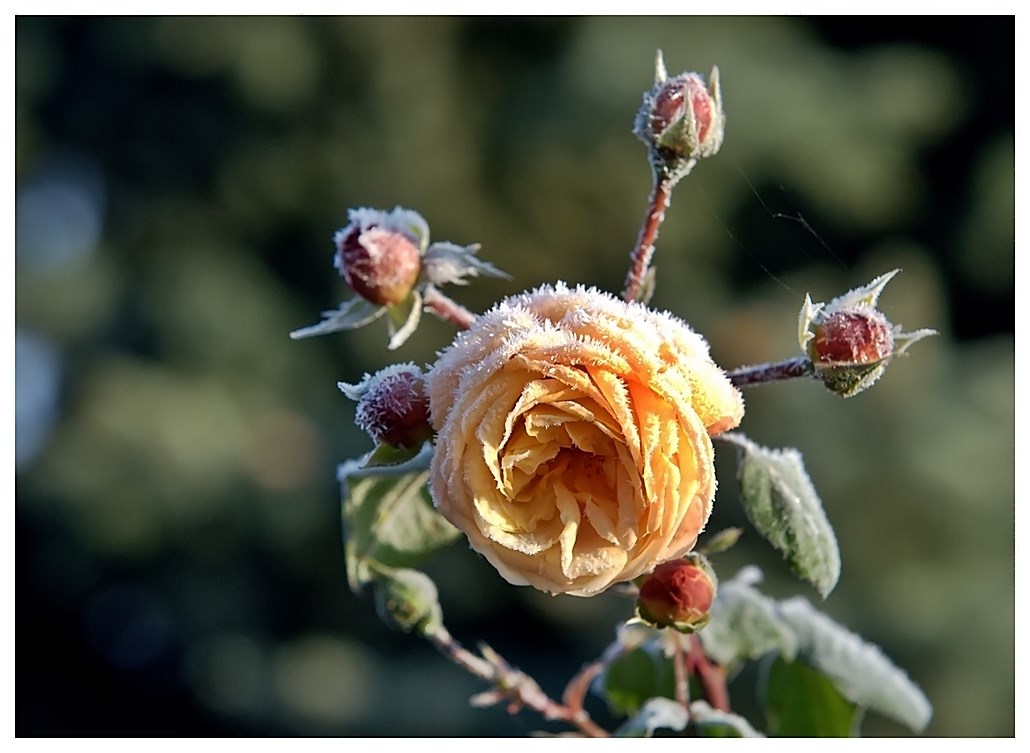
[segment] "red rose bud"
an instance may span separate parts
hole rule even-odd
[[[412,290],[420,274],[422,252],[428,240],[428,229],[420,216],[413,212],[398,208],[389,213],[366,209],[350,210],[350,224],[334,234],[336,250],[334,264],[351,288],[361,297],[380,306],[390,306],[403,301]]]
[[[684,559],[673,560],[659,565],[640,587],[637,608],[638,615],[641,619],[658,627],[672,627],[680,632],[691,633],[700,629],[708,622],[717,587],[715,575],[705,559],[696,553],[691,553]]]
[[[708,86],[698,73],[684,73],[671,79],[667,77],[660,50],[656,62],[655,86],[644,95],[644,103],[637,116],[635,132],[648,146],[652,153],[652,160],[672,172],[686,174],[697,159],[715,154],[721,146],[725,121],[717,68],[713,67]]]
[[[893,327],[883,314],[875,309],[865,308],[851,311],[843,310],[830,313],[815,324],[812,330],[814,336],[808,346],[811,359],[817,364],[869,364],[878,362],[890,356],[893,350]]]
[[[816,376],[832,391],[843,397],[853,396],[867,389],[882,375],[891,359],[902,353],[916,341],[936,333],[932,330],[924,329],[909,333],[902,332],[899,326],[894,325],[875,307],[886,284],[899,272],[894,270],[825,304],[812,302],[807,295],[799,316],[799,343],[812,362]]]
[[[429,403],[420,369],[413,364],[396,364],[364,378],[358,385],[339,384],[342,391],[357,402],[355,421],[377,443],[405,449],[416,448],[433,436],[429,420]]]

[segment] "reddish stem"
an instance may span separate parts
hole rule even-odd
[[[814,372],[812,362],[805,356],[796,357],[777,362],[743,367],[727,372],[727,376],[733,385],[737,387],[808,376],[812,376]]]
[[[665,212],[669,205],[674,182],[662,174],[656,172],[653,188],[649,197],[647,211],[634,249],[631,255],[631,265],[624,286],[622,298],[627,301],[638,300],[643,286],[654,251],[660,225],[664,219]]]
[[[425,310],[463,330],[468,329],[476,319],[476,315],[440,292],[434,286],[428,286],[424,294],[424,306]]]
[[[498,655],[483,646],[481,657],[471,653],[452,637],[444,626],[440,625],[425,632],[425,636],[440,651],[458,665],[493,686],[493,690],[481,695],[484,700],[480,705],[487,705],[504,700],[509,700],[509,712],[514,713],[523,706],[533,709],[549,720],[566,722],[576,727],[586,737],[609,737],[609,733],[592,721],[580,703],[575,707],[556,702],[545,694],[535,680],[510,666]]]
[[[691,663],[699,678],[703,688],[706,699],[713,708],[729,713],[731,711],[725,671],[721,667],[711,662],[705,654],[698,635],[690,635],[691,643]]]
[[[583,711],[585,698],[591,682],[605,669],[606,665],[604,661],[599,660],[584,665],[581,669],[568,683],[562,695],[562,700],[566,707],[576,712]]]

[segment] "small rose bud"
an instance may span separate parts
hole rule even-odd
[[[883,314],[876,309],[867,308],[851,310],[841,310],[830,313],[814,324],[812,331],[814,336],[808,345],[810,358],[817,364],[866,364],[878,362],[889,357],[893,350],[893,327]]]
[[[634,131],[649,147],[652,161],[659,169],[678,178],[688,173],[697,159],[714,155],[719,149],[723,139],[725,121],[717,66],[713,67],[707,87],[700,73],[684,73],[669,79],[659,50],[656,62],[655,86],[644,95],[644,102],[638,113]]]
[[[336,250],[334,264],[351,288],[361,297],[377,305],[390,306],[401,302],[409,295],[420,275],[422,253],[428,240],[428,227],[418,213],[398,208],[389,213],[368,209],[349,210],[349,225],[336,232],[334,239]]]
[[[431,634],[442,628],[442,613],[438,598],[438,591],[432,580],[422,572],[410,569],[398,569],[381,573],[376,577],[375,588],[376,609],[381,620],[405,632],[415,631],[421,634]]]
[[[703,556],[692,552],[686,558],[669,561],[659,565],[640,587],[637,608],[638,614],[641,619],[658,627],[672,627],[680,632],[691,633],[700,629],[708,622],[717,587],[717,580],[713,571]]]
[[[421,370],[412,363],[394,365],[383,369],[374,375],[366,375],[358,385],[339,384],[340,389],[349,397],[357,401],[355,423],[370,435],[375,442],[399,448],[416,448],[432,437],[432,429],[429,422],[429,404]]]
[[[816,375],[828,389],[845,398],[859,394],[878,380],[893,357],[902,353],[917,340],[936,333],[932,330],[924,329],[909,333],[902,332],[900,326],[892,324],[876,307],[879,296],[886,285],[899,270],[895,270],[826,303],[813,303],[807,295],[799,317],[799,343],[810,359]]]

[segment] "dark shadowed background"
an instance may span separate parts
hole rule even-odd
[[[806,292],[823,301],[899,266],[880,303],[894,322],[941,331],[892,365],[874,389],[845,402],[812,383],[783,383],[750,390],[743,430],[760,444],[800,448],[840,539],[844,574],[824,610],[882,647],[926,692],[935,708],[930,736],[1008,736],[1014,734],[1014,357],[1014,19],[561,18],[18,18],[16,23],[16,722],[18,734],[319,735],[519,735],[551,727],[532,714],[470,709],[465,700],[482,687],[419,640],[382,627],[370,602],[346,588],[334,467],[369,448],[336,384],[400,359],[428,364],[454,331],[434,319],[395,354],[385,351],[385,326],[295,343],[287,335],[348,295],[331,266],[331,238],[351,206],[412,207],[427,217],[435,239],[482,244],[481,256],[514,274],[514,281],[483,280],[449,292],[475,311],[503,296],[558,279],[619,291],[650,185],[645,150],[629,131],[660,46],[672,73],[720,66],[728,121],[724,147],[679,186],[658,244],[656,307],[672,310],[705,335],[726,368],[795,354],[797,313]],[[451,632],[469,645],[483,639],[557,695],[568,677],[603,648],[632,605],[614,594],[586,600],[511,587],[460,542],[430,563]],[[773,595],[816,598],[750,530],[736,549],[715,561],[723,578],[752,560],[762,566]],[[734,457],[723,447],[718,460],[722,484],[710,528],[744,523],[733,490]],[[750,714],[753,693],[744,676],[730,687],[736,704]],[[867,734],[907,735],[898,725],[870,716]]]

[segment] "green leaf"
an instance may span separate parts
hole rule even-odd
[[[805,599],[799,597],[782,602],[779,612],[798,637],[801,648],[807,661],[831,680],[844,697],[860,706],[868,708],[904,724],[917,733],[924,730],[932,715],[932,708],[922,691],[876,647],[818,611]]]
[[[782,657],[776,656],[763,674],[759,693],[766,714],[768,734],[777,737],[857,737],[863,711],[854,703],[847,700],[829,678],[803,661],[786,662]]]
[[[695,725],[700,736],[705,737],[764,737],[761,733],[755,730],[746,719],[736,714],[715,709],[704,701],[699,700],[690,704],[689,710],[691,723]]]
[[[743,569],[733,578],[721,584],[711,611],[711,617],[707,626],[698,633],[706,653],[721,665],[732,668],[746,660],[758,658],[775,649],[792,659],[797,649],[797,641],[791,628],[779,615],[776,602],[758,591],[752,586],[761,580],[761,573],[756,567],[750,566]]]
[[[647,700],[636,714],[621,725],[614,733],[614,737],[652,737],[658,729],[670,729],[677,732],[683,732],[690,718],[686,709],[682,704],[664,697],[655,697]]]
[[[427,443],[418,455],[407,462],[391,466],[366,466],[363,461],[348,461],[339,467],[337,475],[341,484],[342,508],[348,581],[355,593],[373,578],[372,567],[376,565],[397,568],[414,566],[458,537],[461,533],[448,523],[434,508],[426,485],[432,446]]]
[[[739,433],[722,436],[739,448],[738,476],[745,513],[757,531],[782,553],[795,573],[812,584],[824,599],[833,589],[839,579],[840,559],[836,538],[806,471],[800,454],[794,449],[774,450],[758,446]]]
[[[654,641],[643,647],[633,649],[610,664],[600,679],[600,687],[603,695],[614,714],[632,715],[638,712],[648,699],[656,697],[675,698],[675,677],[671,661],[665,657]]]

